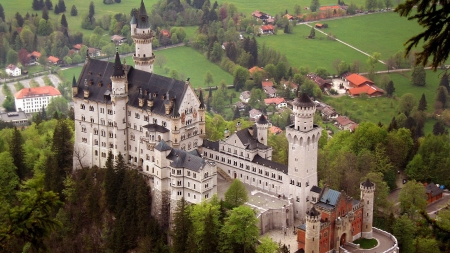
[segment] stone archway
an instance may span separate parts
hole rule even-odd
[[[346,233],[343,233],[340,238],[340,244],[341,246],[345,245],[346,241]]]

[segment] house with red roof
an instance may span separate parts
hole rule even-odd
[[[327,89],[330,90],[332,86],[332,80],[330,79],[323,79],[317,75],[313,73],[310,73],[309,75],[308,73],[306,77],[311,80],[318,85],[321,90]]]
[[[55,88],[51,86],[41,86],[43,87],[29,88],[25,88],[19,91],[15,95],[15,105],[17,111],[23,111],[26,113],[31,113],[38,112],[42,110],[42,108],[46,108],[50,102],[53,98],[61,96],[61,93]]]
[[[263,72],[265,71],[261,68],[257,66],[255,66],[249,69],[250,77],[252,77],[254,73],[259,72]]]
[[[77,44],[73,46],[73,50],[74,48],[77,52],[82,49],[80,48],[84,45],[80,44]]]
[[[267,81],[262,81],[262,85],[263,89],[265,87],[273,87],[274,85],[272,81],[266,80]]]
[[[356,123],[351,120],[346,116],[338,116],[335,120],[335,124],[339,129],[344,130],[348,130],[352,132],[356,129],[357,125]]]
[[[61,60],[59,58],[52,56],[50,56],[47,58],[49,63],[55,65],[61,64]]]
[[[267,106],[272,105],[272,104],[276,106],[277,109],[284,108],[282,107],[287,107],[287,104],[284,98],[276,97],[274,98],[268,98],[264,99],[264,101]]]
[[[170,38],[171,36],[170,32],[167,30],[164,29],[160,31],[160,35],[163,36]]]
[[[345,77],[345,80],[348,81],[350,86],[355,87],[359,87],[365,85],[374,85],[374,82],[370,80],[363,76],[356,74],[353,73]]]
[[[260,33],[263,34],[273,34],[274,30],[274,26],[270,24],[268,25],[262,25],[260,28]]]
[[[298,84],[295,83],[287,80],[284,80],[283,84],[282,82],[282,85],[284,89],[288,89],[292,92],[296,92],[296,91],[298,88]]]
[[[282,129],[278,128],[280,127],[275,126],[271,126],[269,129],[269,132],[272,134],[276,135],[282,133]]]
[[[282,17],[288,19],[290,21],[294,20],[294,16],[287,14],[286,14]]]
[[[339,5],[334,5],[330,6],[321,6],[319,9],[319,11],[336,10],[341,9],[341,6]]]
[[[252,15],[254,17],[257,19],[263,20],[263,21],[268,19],[270,16],[267,14],[258,10],[257,10],[253,12]]]
[[[430,204],[442,198],[443,194],[443,190],[437,185],[433,183],[424,183],[424,185],[426,192],[427,196],[427,200],[428,204]]]
[[[20,76],[21,74],[21,69],[15,65],[13,64],[9,64],[5,70],[6,74],[8,74],[10,76],[17,77],[15,76]]]
[[[385,94],[385,91],[382,89],[374,85],[367,85],[367,84],[359,87],[351,88],[347,90],[348,94],[351,96],[356,97],[361,95],[362,94],[366,94],[370,97],[374,97],[381,96]]]
[[[37,52],[38,51],[33,51],[33,52],[27,55],[30,59],[30,63],[28,64],[32,65],[36,64],[36,63],[39,59],[41,57],[41,53]]]

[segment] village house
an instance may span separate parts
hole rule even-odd
[[[257,66],[255,66],[249,69],[250,77],[252,80],[254,73],[259,72],[263,73],[264,71],[263,69]]]
[[[428,183],[430,184],[425,183],[424,185],[426,190],[428,204],[432,203],[442,198],[443,194],[443,190],[435,184],[433,183]]]
[[[356,123],[351,120],[346,116],[339,116],[334,120],[336,120],[335,124],[339,129],[344,130],[348,130],[351,132],[352,132],[356,129],[357,125]]]
[[[264,101],[267,106],[272,105],[272,104],[276,106],[277,109],[284,108],[282,107],[287,107],[287,104],[284,98],[276,97],[274,98],[268,98],[264,99]]]
[[[61,64],[63,62],[58,58],[53,56],[49,56],[47,59],[50,64],[57,65]]]
[[[20,76],[21,74],[21,69],[15,65],[13,64],[9,64],[5,70],[7,75],[14,77]]]
[[[322,6],[318,9],[321,11],[336,10],[341,9],[341,6],[339,5],[334,5],[330,6]]]
[[[332,86],[332,80],[330,79],[325,79],[325,80],[317,75],[313,73],[310,73],[309,75],[308,73],[306,77],[311,80],[318,85],[321,90],[324,91],[325,89],[330,90]]]
[[[27,55],[30,59],[30,61],[29,65],[35,65],[41,56],[41,53],[37,52],[38,51],[33,51],[33,52]]]
[[[256,109],[253,109],[249,111],[249,117],[251,121],[254,121],[258,119],[262,114],[262,112]]]
[[[296,92],[298,88],[298,84],[295,83],[290,81],[286,81],[282,83],[283,88],[286,89],[290,89],[291,92]]]
[[[82,46],[84,45],[81,44],[77,44],[73,46],[73,49],[77,52],[79,52],[80,51]]]
[[[0,115],[0,119],[4,122],[11,123],[15,126],[17,127],[26,126],[30,125],[30,122],[27,117],[25,113],[26,112],[20,111],[18,112],[11,112],[1,113]]]
[[[272,86],[266,86],[268,87],[263,87],[264,93],[270,98],[275,98],[277,95],[277,90]]]
[[[370,80],[363,76],[356,74],[350,74],[348,75],[343,77],[349,84],[352,88],[348,89],[347,93],[351,96],[359,96],[364,93],[371,97],[373,97],[380,96],[385,94],[384,90],[376,86],[373,81]]]
[[[253,12],[252,15],[254,17],[257,19],[264,21],[268,19],[270,16],[267,14],[258,10],[257,10]]]
[[[23,112],[28,113],[41,112],[42,108],[46,108],[52,99],[56,97],[60,97],[61,93],[55,88],[51,86],[40,86],[42,87],[30,88],[24,88],[15,94],[15,106],[17,111],[25,111]]]
[[[353,87],[360,87],[364,85],[374,85],[374,82],[370,80],[363,76],[356,74],[353,73],[346,76],[344,76],[344,80],[348,81],[350,86]]]
[[[262,85],[263,89],[265,87],[273,87],[274,85],[272,81],[266,80],[264,81],[262,81]]]
[[[234,105],[236,109],[237,107],[239,111],[241,111],[245,110],[246,106],[246,104],[240,101],[236,102]]]
[[[279,134],[283,132],[279,127],[275,126],[271,126],[269,129],[269,132],[274,135],[275,135]]]
[[[274,26],[270,24],[266,25],[262,25],[260,28],[260,33],[263,34],[273,34],[274,32]]]
[[[243,91],[240,95],[240,97],[239,97],[242,102],[247,103],[248,103],[249,99],[251,95],[250,91]]]
[[[324,120],[328,120],[335,119],[339,116],[337,112],[336,112],[334,108],[324,103],[316,101],[316,107],[319,112]]]
[[[171,36],[170,32],[167,30],[164,29],[160,31],[160,36],[164,36],[170,38]]]
[[[113,42],[117,45],[121,45],[123,43],[127,41],[126,37],[125,37],[118,35],[114,35],[112,36],[111,37],[111,42]]]
[[[286,14],[282,17],[285,18],[290,21],[293,21],[294,20],[294,16],[287,14]]]
[[[92,57],[98,57],[102,54],[101,53],[100,49],[96,49],[96,48],[89,47],[88,50],[89,56]]]

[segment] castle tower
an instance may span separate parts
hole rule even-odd
[[[316,109],[314,102],[304,93],[297,96],[293,103],[293,112],[295,116],[294,124],[286,127],[286,134],[289,145],[288,164],[288,173],[290,182],[285,182],[288,188],[289,198],[293,199],[295,214],[295,218],[303,219],[306,212],[309,193],[312,186],[317,185],[318,180],[317,169],[318,142],[321,134],[321,128],[313,124],[313,120]]]
[[[361,237],[362,236],[363,238],[372,239],[372,234],[373,214],[374,200],[375,184],[373,183],[368,179],[365,182],[361,183],[360,187],[361,193],[361,202],[364,203],[363,210],[362,233]]]
[[[200,90],[199,98],[200,102],[199,109],[198,108],[199,124],[199,134],[202,141],[202,143],[199,143],[198,146],[201,146],[203,142],[204,137],[206,136],[205,127],[206,122],[205,119],[205,110],[206,108],[203,97],[203,92],[204,91]]]
[[[319,212],[313,207],[307,212],[306,213],[306,226],[305,247],[305,253],[319,253],[320,237],[320,212]]]
[[[257,119],[256,123],[257,131],[257,137],[258,141],[265,145],[267,145],[267,134],[269,126],[269,123],[266,118],[262,113],[261,116]]]
[[[138,12],[133,14],[130,24],[131,32],[131,36],[135,44],[135,54],[133,55],[133,59],[135,63],[135,68],[141,70],[151,73],[153,73],[153,65],[155,57],[152,51],[153,32],[152,32],[149,20],[143,0],[142,0],[140,8]]]
[[[111,142],[115,146],[112,148],[114,156],[118,155],[119,151],[120,151],[125,159],[128,159],[127,138],[128,134],[127,133],[126,111],[126,107],[128,100],[128,85],[125,70],[124,72],[124,67],[121,63],[120,58],[118,52],[116,52],[113,74],[111,78],[112,83],[111,88],[112,89],[111,94],[112,110],[115,112],[112,117],[113,125],[108,125],[109,129],[113,128],[113,136],[108,136],[108,148]]]
[[[76,81],[75,76],[73,76],[72,87],[72,97],[76,96],[78,93],[78,86]]]
[[[180,116],[178,109],[176,105],[176,99],[175,99],[171,117],[172,123],[172,127],[171,131],[172,135],[172,147],[177,148],[179,148],[180,142],[180,129],[181,125]]]

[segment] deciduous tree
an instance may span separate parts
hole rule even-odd
[[[237,207],[244,204],[247,200],[248,202],[248,197],[246,189],[242,182],[238,179],[234,179],[232,183],[228,189],[225,193],[225,201],[229,206],[231,208]]]
[[[411,84],[417,86],[425,86],[426,84],[426,73],[424,67],[420,65],[414,66],[411,78]]]
[[[418,212],[425,210],[427,203],[427,196],[425,192],[425,187],[421,183],[414,180],[409,180],[411,181],[407,182],[401,190],[398,198],[402,212],[406,214],[409,218],[413,219],[417,217]]]

